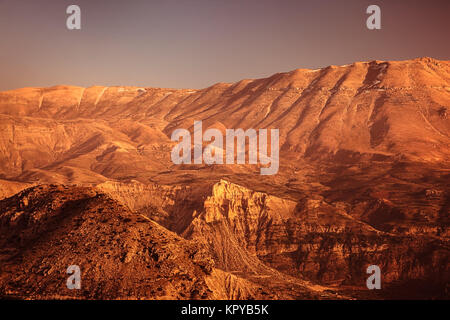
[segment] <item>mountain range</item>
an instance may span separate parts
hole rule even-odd
[[[0,92],[0,296],[9,298],[164,299],[339,299],[449,298],[450,133],[450,62],[427,58],[413,60],[362,62],[313,70],[301,69],[280,73],[261,79],[247,79],[234,83],[218,83],[204,89],[171,89],[136,87],[95,87],[56,86],[48,88],[26,88]],[[276,175],[261,176],[259,165],[173,164],[169,153],[176,144],[170,137],[175,129],[183,128],[193,132],[194,121],[203,121],[203,129],[279,129],[280,168]],[[68,265],[79,265],[82,272],[82,290],[69,290],[65,285]],[[382,290],[368,290],[366,267],[377,264],[382,272]]]

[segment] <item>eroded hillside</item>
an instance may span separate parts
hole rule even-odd
[[[66,297],[67,293],[57,286],[62,283],[69,260],[79,259],[89,270],[89,290],[78,297],[133,298],[327,298],[340,296],[361,298],[448,297],[449,283],[450,139],[450,63],[429,58],[404,61],[373,61],[313,70],[299,69],[274,75],[267,78],[217,84],[201,90],[124,87],[77,87],[25,88],[0,93],[0,188],[3,250],[0,276],[2,293],[33,297]],[[280,129],[280,168],[276,175],[261,176],[259,165],[173,164],[169,154],[176,143],[169,138],[175,129],[186,128],[192,133],[195,120],[203,121],[203,129]],[[366,267],[371,264],[379,265],[383,272],[384,291],[370,292],[365,288]],[[163,268],[147,254],[149,241],[164,253]],[[172,274],[171,251],[189,279]],[[112,279],[116,267],[124,275],[113,284],[99,278]],[[189,254],[192,247],[203,250],[199,262]],[[129,252],[136,252],[128,263],[122,258]],[[214,266],[206,270],[200,265],[212,260]],[[153,277],[163,271],[160,282]],[[103,284],[97,289],[92,289],[97,281]],[[133,289],[136,280],[144,284]]]

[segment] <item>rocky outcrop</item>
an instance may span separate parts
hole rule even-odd
[[[406,285],[418,279],[429,281],[429,286],[435,286],[435,293],[444,297],[449,281],[449,247],[448,240],[420,235],[415,236],[389,233],[378,230],[366,223],[356,220],[339,205],[335,206],[328,204],[322,199],[305,199],[299,202],[279,198],[260,192],[256,192],[223,180],[213,186],[212,195],[205,200],[204,211],[195,214],[192,224],[184,234],[187,238],[204,240],[210,247],[217,265],[224,270],[233,271],[242,269],[254,272],[270,272],[263,267],[267,265],[275,269],[299,278],[308,279],[327,285],[365,287],[366,269],[370,264],[378,265],[383,271],[383,280],[386,285],[402,283]]]
[[[251,278],[242,271],[240,276],[216,268],[214,260],[204,242],[184,239],[142,214],[130,211],[127,207],[96,188],[75,186],[41,185],[26,189],[14,196],[0,201],[0,260],[2,267],[0,274],[0,297],[7,298],[34,299],[243,299],[341,298],[341,296],[329,293],[324,289],[272,271],[278,277],[272,281],[267,276],[255,275]],[[65,282],[69,276],[66,271],[70,265],[80,266],[81,274],[81,290],[69,290]]]
[[[103,299],[161,299],[165,298],[178,299],[203,299],[210,298],[212,293],[205,281],[206,277],[211,274],[214,263],[205,250],[199,245],[181,238],[146,217],[132,212],[106,195],[92,188],[81,187],[39,186],[24,191],[13,197],[0,201],[0,241],[1,253],[0,294],[5,297],[16,297],[28,299],[76,298]],[[80,266],[82,283],[81,290],[69,290],[66,285],[67,276],[66,271],[70,265]]]
[[[151,183],[144,184],[138,181],[133,181],[125,183],[112,181],[108,181],[103,183],[95,185],[95,187],[125,205],[132,210],[148,217],[165,227],[180,234],[192,221],[192,213],[202,207],[203,198],[203,194],[196,193],[193,187],[187,186],[176,186],[162,185]]]

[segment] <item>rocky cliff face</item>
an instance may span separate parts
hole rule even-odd
[[[219,267],[230,271],[247,267],[251,270],[258,270],[258,263],[262,262],[276,269],[297,277],[311,279],[320,283],[339,285],[350,285],[364,287],[367,267],[373,264],[380,266],[383,271],[383,279],[386,284],[392,283],[409,282],[419,279],[429,281],[431,285],[437,286],[436,291],[444,293],[449,280],[448,257],[448,239],[416,235],[416,236],[385,232],[378,230],[366,223],[355,219],[339,205],[334,206],[326,203],[323,199],[305,199],[299,202],[283,199],[242,187],[222,180],[214,186],[212,194],[205,202],[204,210],[196,216],[191,225],[184,234],[190,238],[206,239]]]
[[[0,202],[1,253],[2,269],[0,276],[1,295],[34,298],[104,298],[109,299],[126,298],[208,298],[211,292],[206,285],[205,278],[211,273],[214,263],[202,248],[194,243],[184,240],[163,228],[153,221],[138,214],[134,214],[119,203],[93,188],[52,186],[45,185],[25,190],[13,197]],[[65,271],[70,265],[78,265],[82,272],[82,290],[70,290],[64,285],[68,276]]]

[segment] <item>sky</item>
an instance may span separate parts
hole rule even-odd
[[[351,63],[357,61],[384,60],[401,60],[427,56],[444,60],[450,60],[450,0],[430,0],[426,1],[406,0],[371,1],[361,0],[315,0],[311,1],[265,0],[180,0],[176,1],[166,0],[0,0],[0,91],[30,86],[44,87],[62,84],[88,87],[93,85],[180,88],[204,88],[219,82],[234,82],[242,79],[267,77],[275,73],[288,71],[298,68],[317,68]],[[376,3],[381,9],[381,30],[369,30],[366,26],[366,7]],[[66,8],[73,3],[81,8],[81,30],[68,30],[66,26],[67,15]]]

